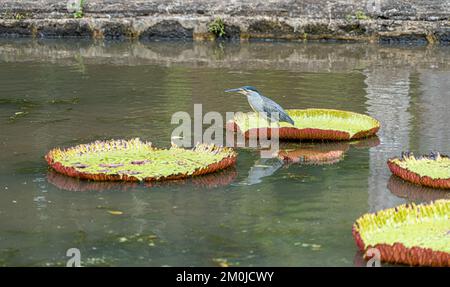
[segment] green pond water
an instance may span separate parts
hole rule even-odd
[[[232,266],[365,266],[351,235],[352,224],[360,215],[407,202],[425,202],[439,198],[450,198],[449,192],[416,187],[391,176],[386,164],[388,158],[408,149],[418,154],[436,150],[444,154],[450,154],[450,47],[383,46],[362,44],[278,43],[195,44],[191,43],[98,43],[62,40],[0,40],[0,240],[0,266],[66,266],[68,248],[78,248],[81,253],[81,264],[86,266],[214,266],[225,263]],[[216,111],[224,115],[228,112],[251,111],[245,97],[223,93],[225,89],[253,85],[286,108],[332,108],[364,113],[376,118],[383,124],[378,137],[358,142],[337,144],[289,143],[289,150],[341,150],[345,156],[334,164],[320,165],[285,164],[275,159],[261,159],[258,150],[248,148],[238,149],[239,157],[235,168],[213,175],[186,181],[161,184],[94,183],[75,180],[49,171],[43,157],[51,148],[114,138],[141,138],[161,147],[170,147],[172,129],[171,118],[175,112],[185,111],[192,115],[194,104],[203,104],[203,112]]]

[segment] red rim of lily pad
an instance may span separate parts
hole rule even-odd
[[[297,112],[307,112],[318,113],[316,112],[331,113],[336,115],[360,117],[373,122],[372,128],[360,131],[352,135],[348,132],[344,131],[328,129],[310,128],[283,127],[277,128],[279,139],[290,140],[346,140],[361,139],[373,136],[380,130],[380,124],[377,120],[366,115],[347,111],[328,109],[306,109],[304,110],[287,110],[288,114],[290,111]],[[263,128],[255,128],[247,130],[243,133],[245,138],[258,137],[270,138],[273,128],[261,127]],[[242,133],[241,128],[235,120],[231,120],[227,122],[226,127],[230,131]]]
[[[368,249],[375,248],[380,252],[380,261],[396,264],[403,264],[413,266],[450,267],[450,253],[417,246],[411,247],[406,247],[403,243],[399,242],[388,244],[380,243],[382,244],[369,245],[365,243],[361,234],[364,231],[360,221],[370,217],[370,224],[383,224],[376,218],[381,218],[388,214],[407,212],[409,211],[416,212],[417,216],[426,216],[431,214],[437,209],[441,211],[446,210],[448,214],[450,200],[438,200],[432,203],[417,205],[413,203],[401,205],[394,208],[391,208],[379,211],[375,213],[369,213],[362,216],[355,222],[352,228],[352,232],[355,242],[358,247],[364,254],[364,259],[369,259],[372,257],[367,254]],[[440,206],[433,209],[433,208],[438,205]]]
[[[387,164],[391,172],[395,175],[407,181],[418,185],[430,187],[435,188],[446,189],[450,189],[450,178],[440,179],[434,179],[428,176],[423,176],[415,172],[409,170],[398,165],[395,161],[396,160],[404,161],[404,158],[395,157],[388,159]],[[448,158],[448,156],[444,155],[439,155],[442,157]],[[425,155],[424,158],[429,157]]]
[[[60,173],[71,177],[96,181],[122,181],[135,182],[142,181],[147,182],[169,180],[179,180],[211,173],[228,168],[236,163],[237,155],[231,148],[223,147],[219,147],[214,145],[200,144],[194,147],[191,151],[196,152],[202,152],[218,154],[224,154],[221,160],[207,165],[198,167],[191,174],[179,173],[166,176],[154,177],[147,177],[140,179],[132,174],[123,173],[119,174],[109,174],[100,172],[96,173],[85,172],[80,170],[75,166],[66,166],[57,160],[58,155],[70,152],[78,152],[82,153],[86,151],[95,152],[98,150],[103,150],[106,145],[109,149],[126,148],[136,143],[143,146],[151,151],[163,150],[154,147],[148,142],[142,142],[138,139],[134,139],[129,141],[123,140],[97,141],[89,144],[83,144],[73,147],[64,149],[56,148],[50,151],[46,154],[45,159],[51,168]],[[171,147],[178,149],[178,147]]]

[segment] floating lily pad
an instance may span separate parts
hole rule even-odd
[[[246,138],[265,136],[270,137],[273,129],[278,129],[279,137],[281,139],[316,140],[345,140],[365,138],[373,135],[377,133],[380,127],[380,123],[375,119],[369,116],[352,112],[328,109],[293,109],[286,111],[296,124],[293,126],[288,123],[283,122],[279,123],[271,123],[254,112],[248,113],[240,113],[235,115],[234,119],[227,124],[227,128],[231,130],[240,132],[244,134]]]
[[[187,177],[211,173],[228,167],[235,164],[236,154],[232,149],[202,144],[192,149],[186,149],[175,147],[168,149],[157,149],[147,142],[143,142],[138,139],[128,140],[97,141],[90,144],[84,144],[65,149],[52,149],[45,157],[50,167],[60,173],[73,177],[98,181],[151,181],[188,178]]]
[[[385,262],[421,266],[450,266],[450,200],[439,200],[431,204],[423,205],[407,204],[373,213],[367,214],[357,219],[353,227],[353,233],[357,246],[364,252],[371,248],[377,248],[380,252],[380,260]]]
[[[405,180],[416,184],[435,188],[450,189],[450,157],[436,153],[432,153],[428,155],[417,157],[410,153],[403,153],[402,158],[392,158],[388,160],[387,164],[393,174]]]

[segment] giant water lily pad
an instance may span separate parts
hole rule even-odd
[[[364,252],[370,248],[377,248],[380,252],[381,260],[386,262],[422,266],[450,266],[450,200],[439,200],[431,204],[423,205],[407,204],[373,213],[364,215],[358,219],[353,226],[353,235],[358,246]]]
[[[101,181],[150,181],[174,179],[178,179],[210,173],[226,168],[234,164],[236,160],[236,154],[232,149],[203,144],[191,149],[186,149],[175,147],[168,149],[160,149],[153,147],[151,143],[143,142],[138,139],[128,140],[97,141],[90,144],[84,144],[65,149],[53,149],[45,157],[49,165],[58,172],[73,177]]]
[[[393,174],[400,177],[405,180],[419,185],[437,188],[450,189],[450,157],[442,155],[438,153],[432,153],[428,155],[417,157],[410,153],[404,153],[401,158],[392,158],[388,160],[387,164]]]
[[[243,133],[248,138],[264,136],[270,137],[273,129],[278,129],[279,139],[290,139],[327,140],[345,140],[365,138],[373,135],[377,133],[380,127],[380,123],[375,119],[369,116],[353,112],[328,109],[294,109],[286,111],[296,124],[293,126],[288,123],[283,122],[279,123],[271,123],[254,112],[248,113],[238,113],[227,125],[228,129]]]

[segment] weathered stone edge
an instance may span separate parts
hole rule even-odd
[[[238,17],[223,15],[222,18],[225,24],[226,34],[224,39],[245,40],[259,39],[290,40],[296,41],[307,40],[325,40],[362,41],[388,43],[412,43],[416,44],[439,43],[446,45],[450,44],[450,24],[447,20],[436,21],[389,20],[383,19],[355,20],[346,20],[340,19],[330,20],[259,16],[251,17]],[[208,24],[216,18],[209,16],[183,17],[183,16],[165,15],[161,16],[120,18],[91,18],[87,17],[79,19],[0,19],[0,37],[24,37],[47,38],[74,37],[102,39],[138,39],[143,41],[162,39],[205,40],[213,40],[217,37],[208,31]]]

